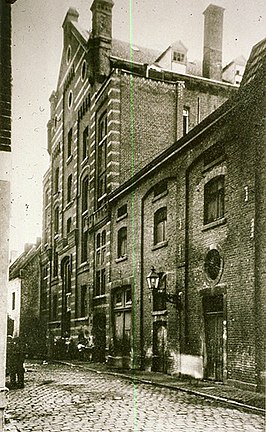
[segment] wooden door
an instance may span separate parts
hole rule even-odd
[[[207,360],[205,374],[206,378],[217,381],[223,381],[223,312],[206,312],[205,317],[205,329],[206,351]]]

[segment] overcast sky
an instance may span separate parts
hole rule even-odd
[[[80,15],[79,22],[83,28],[91,29],[91,18],[90,7],[93,0],[19,0],[12,6],[13,44],[13,101],[12,150],[13,167],[11,185],[12,212],[11,225],[10,249],[21,252],[25,242],[35,242],[36,237],[41,236],[42,198],[42,177],[48,166],[48,155],[46,151],[46,125],[49,119],[49,96],[56,87],[62,49],[62,23],[69,6],[75,7]],[[180,39],[188,49],[188,59],[202,59],[203,31],[203,12],[211,1],[204,0],[114,0],[113,15],[113,37],[126,41],[130,41],[130,27],[134,44],[164,50],[173,42]],[[224,20],[223,65],[242,54],[247,58],[253,45],[265,37],[265,28],[266,4],[265,0],[216,0],[212,2],[225,8]],[[128,13],[131,8],[132,14]]]

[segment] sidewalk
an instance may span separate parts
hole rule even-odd
[[[160,387],[166,387],[175,390],[183,391],[192,394],[202,397],[208,398],[216,401],[262,414],[265,413],[265,397],[263,394],[236,388],[232,386],[225,385],[221,383],[191,379],[183,379],[178,377],[157,372],[151,372],[136,370],[119,370],[108,367],[106,364],[89,362],[82,362],[71,360],[67,361],[57,361],[62,363],[86,369],[98,373],[102,373],[125,378],[137,382],[153,385]]]

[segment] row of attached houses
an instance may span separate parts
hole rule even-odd
[[[112,0],[93,0],[92,5],[92,28],[90,32],[79,28],[77,10],[70,8],[63,23],[63,50],[57,88],[51,96],[51,115],[48,125],[49,168],[44,177],[43,235],[41,254],[40,314],[47,325],[47,341],[66,336],[76,342],[81,334],[94,337],[94,360],[107,362],[114,367],[140,368],[234,383],[258,389],[262,386],[265,352],[263,341],[265,310],[265,248],[263,238],[265,227],[265,151],[262,137],[265,126],[262,110],[265,81],[265,40],[254,47],[240,86],[223,81],[222,54],[223,8],[210,4],[205,11],[203,73],[197,75],[195,67],[187,61],[187,51],[180,41],[172,44],[162,53],[130,45],[112,38]]]

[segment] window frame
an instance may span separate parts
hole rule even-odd
[[[166,230],[167,220],[167,207],[166,206],[159,208],[154,214],[154,234],[153,238],[154,242],[154,246],[155,246],[166,241],[167,234]]]
[[[208,181],[204,186],[204,209],[203,220],[205,226],[209,224],[220,220],[224,218],[225,212],[225,175],[217,175]],[[219,182],[221,182],[220,188],[219,186]]]
[[[67,182],[67,203],[70,203],[72,199],[72,188],[73,176],[71,173],[68,177]]]
[[[117,233],[117,259],[124,258],[127,256],[127,228],[128,227],[124,226],[120,228]]]

